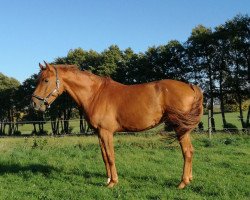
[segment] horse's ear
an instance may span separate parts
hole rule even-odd
[[[40,63],[39,62],[39,66],[41,70],[43,70],[47,67],[44,66]]]
[[[46,68],[47,69],[51,71],[53,70],[52,66],[46,62],[44,61]]]

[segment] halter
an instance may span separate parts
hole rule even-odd
[[[43,102],[45,104],[48,106],[49,109],[50,105],[48,101],[51,96],[55,93],[57,92],[58,95],[59,93],[60,81],[58,77],[58,74],[57,69],[58,68],[54,67],[56,74],[56,88],[51,92],[44,98],[34,94],[32,94],[32,97],[34,97],[41,101],[40,108]]]

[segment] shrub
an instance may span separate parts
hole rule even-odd
[[[235,124],[229,123],[227,123],[223,126],[224,130],[225,131],[234,133],[238,133],[239,131],[237,127],[238,126],[233,125]]]
[[[203,122],[200,122],[198,125],[198,127],[199,131],[203,131],[204,130],[204,126]]]
[[[209,139],[205,138],[207,139],[204,139],[202,140],[204,147],[210,147],[214,146],[213,141]]]
[[[236,112],[240,109],[239,108],[238,104],[225,104],[225,111],[228,112]]]
[[[21,135],[21,131],[16,130],[16,132],[15,130],[13,134],[16,136],[20,136]]]
[[[40,139],[34,138],[32,146],[32,148],[40,148],[41,150],[45,147],[43,146],[46,146],[48,142],[47,139],[48,138]]]
[[[243,111],[247,111],[250,105],[250,99],[248,100],[247,100],[242,103],[242,107]]]
[[[239,104],[235,102],[236,103],[229,104],[225,104],[225,111],[228,112],[238,112],[239,110]],[[243,102],[242,105],[242,109],[243,111],[247,111],[249,106],[250,106],[250,100],[247,100]]]

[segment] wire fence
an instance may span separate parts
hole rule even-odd
[[[80,134],[84,134],[86,135],[93,134],[93,131],[88,124],[85,119],[72,119],[68,120],[62,119],[57,119],[55,120],[47,120],[25,121],[16,121],[12,122],[6,121],[0,121],[0,135],[3,136],[7,135],[10,136],[10,135],[19,136],[26,135],[24,136],[35,135],[61,135],[65,134],[69,135]]]
[[[63,122],[66,121],[70,122],[75,121],[79,121],[82,119],[74,119],[66,120],[62,119],[58,119],[56,120],[44,120],[28,121],[16,121],[12,122],[8,121],[0,121],[0,123],[11,124],[31,124],[35,123],[37,124],[42,123],[46,123],[57,122],[58,120]]]
[[[33,135],[65,135],[63,134],[72,135],[81,134],[85,135],[89,135],[94,133],[93,128],[92,130],[85,119],[72,119],[68,120],[62,119],[58,119],[54,120],[50,120],[30,121],[16,121],[12,122],[8,121],[0,121],[0,135],[2,136],[9,135],[7,136],[14,135],[20,135],[18,136],[26,135],[24,136]],[[229,123],[224,127],[220,120],[214,118],[216,127],[212,127],[212,122],[210,121],[214,119],[209,114],[203,116],[203,119],[196,129],[193,131],[200,133],[208,133],[210,138],[212,134],[219,132],[232,133],[245,133],[250,134],[250,127],[243,127],[240,123],[240,117],[227,117],[228,120],[235,122],[235,124]]]

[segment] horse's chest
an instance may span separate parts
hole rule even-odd
[[[115,113],[114,109],[112,107],[106,106],[96,105],[98,106],[93,107],[92,111],[89,114],[89,120],[91,124],[94,128],[98,128],[103,127],[101,128],[108,127],[112,127],[116,126],[117,122],[116,123]]]

